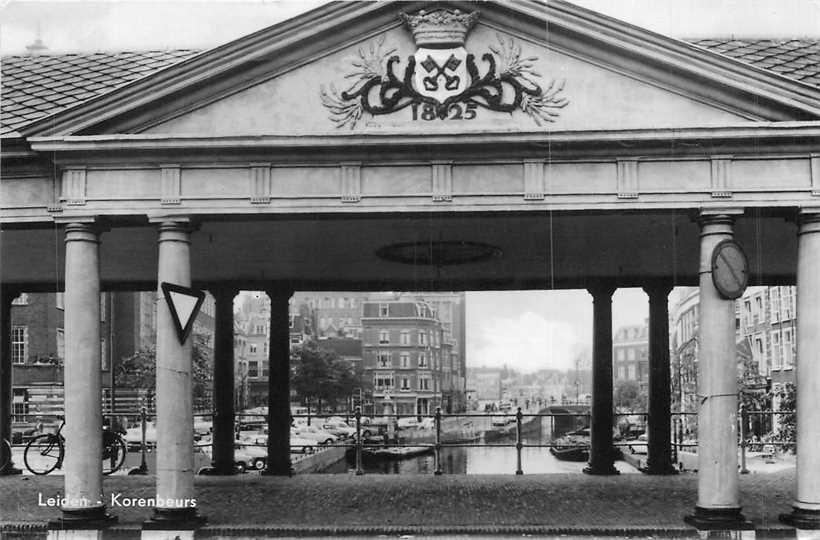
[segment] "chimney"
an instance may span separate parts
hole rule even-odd
[[[41,31],[40,23],[37,24],[37,31],[35,41],[25,47],[30,55],[36,55],[43,51],[47,50],[47,46],[43,42],[41,38]]]

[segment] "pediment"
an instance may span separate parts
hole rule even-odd
[[[562,2],[538,3],[526,0],[516,3],[455,2],[451,3],[392,2],[333,5],[219,48],[163,72],[65,115],[65,122],[43,123],[41,134],[134,133],[213,136],[389,132],[446,132],[616,130],[655,127],[725,126],[757,121],[820,119],[818,91],[697,48],[625,25],[616,33],[618,22]],[[401,18],[401,12],[416,16],[424,8],[428,16],[414,21],[432,25],[427,35],[414,35],[413,21]],[[451,20],[434,22],[431,14],[445,8]],[[454,34],[436,44],[435,31]],[[464,22],[472,12],[476,19]]]

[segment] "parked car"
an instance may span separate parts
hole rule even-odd
[[[332,421],[329,419],[322,424],[322,429],[331,433],[340,438],[347,438],[354,437],[356,432],[355,428],[348,425],[342,421]]]
[[[298,424],[291,428],[291,439],[295,436],[314,441],[315,444],[334,444],[338,439],[338,437],[332,433],[319,428],[315,426],[310,426]]]
[[[142,429],[140,425],[127,429],[124,437],[128,450],[139,450],[141,445],[142,437]],[[148,447],[155,447],[157,440],[156,426],[155,422],[147,422],[146,425],[145,442]]]
[[[316,442],[312,440],[291,434],[290,439],[290,445],[291,453],[301,453],[308,454],[313,453]],[[267,435],[255,433],[249,436],[240,437],[240,441],[246,444],[251,444],[259,447],[266,448],[268,439]]]

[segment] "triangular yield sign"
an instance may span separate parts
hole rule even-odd
[[[203,291],[177,285],[165,282],[161,282],[161,288],[176,328],[178,337],[181,343],[185,343],[193,327],[193,323],[204,300],[205,294]]]

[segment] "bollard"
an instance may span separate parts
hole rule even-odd
[[[521,453],[523,445],[522,442],[522,412],[520,407],[518,407],[516,417],[516,440],[517,462],[517,466],[516,475],[523,475]]]
[[[147,475],[148,471],[147,462],[147,447],[146,440],[147,418],[147,412],[145,407],[141,407],[140,413],[141,429],[141,442],[140,446],[141,458],[141,463],[139,467],[131,469],[128,473],[130,475]]]
[[[741,465],[740,474],[747,474],[750,472],[746,466],[746,433],[747,417],[745,404],[741,403],[740,408],[740,420],[741,424],[740,429],[740,434],[741,442],[740,440],[741,452]]]
[[[672,418],[672,430],[673,442],[672,449],[673,453],[672,460],[674,464],[678,463],[679,442],[678,435],[678,424],[679,420],[676,418]]]
[[[441,465],[441,458],[440,454],[441,446],[441,411],[440,407],[436,407],[435,420],[436,433],[435,446],[435,470],[434,475],[438,476],[442,474]]]
[[[355,459],[356,469],[355,475],[363,475],[364,473],[362,466],[362,450],[361,427],[361,407],[357,406],[355,411],[356,427]]]

